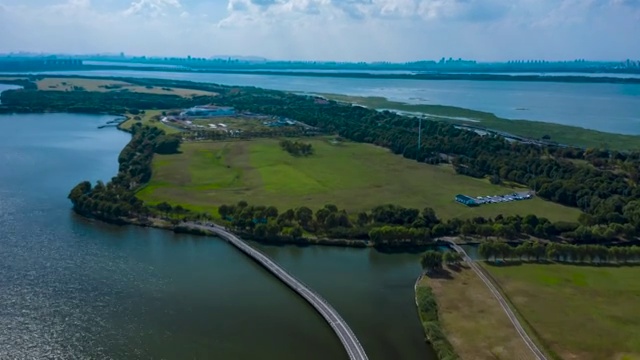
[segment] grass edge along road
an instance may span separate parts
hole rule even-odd
[[[474,271],[467,264],[459,266],[448,266],[432,276],[422,276],[416,284],[416,299],[419,299],[419,291],[430,290],[436,302],[442,330],[453,347],[461,360],[509,360],[513,359],[524,360],[535,360],[531,351],[522,340],[495,298]]]
[[[506,132],[515,135],[533,139],[541,139],[545,135],[550,136],[550,140],[563,144],[583,147],[600,148],[608,148],[616,150],[636,150],[640,148],[640,136],[627,135],[603,132],[584,128],[539,121],[507,119],[501,118],[491,113],[452,106],[420,104],[411,104],[389,100],[383,97],[367,97],[320,93],[319,95],[332,100],[350,103],[381,110],[385,109],[405,112],[410,115],[415,114],[422,114],[433,120],[445,121],[468,126],[478,126],[489,129]]]
[[[579,213],[577,209],[573,209],[537,198],[507,203],[492,204],[471,208],[455,202],[453,197],[460,192],[475,196],[513,193],[516,189],[492,184],[486,179],[477,179],[456,174],[450,166],[421,164],[394,154],[385,149],[368,144],[345,142],[336,143],[326,136],[301,140],[313,145],[315,153],[308,157],[293,157],[281,149],[276,138],[245,141],[191,142],[182,144],[180,155],[154,155],[152,178],[148,185],[137,193],[140,198],[151,205],[165,201],[197,211],[206,211],[217,217],[216,208],[223,204],[234,204],[241,200],[249,200],[255,205],[275,206],[282,211],[304,205],[316,210],[327,204],[334,204],[354,214],[358,211],[367,211],[378,205],[389,203],[416,208],[432,207],[441,218],[484,216],[496,216],[500,214],[519,214],[524,216],[532,212],[555,221],[576,221]]]
[[[640,360],[640,338],[636,335],[640,328],[640,318],[637,305],[640,294],[640,286],[637,281],[640,270],[639,266],[603,266],[563,264],[536,264],[530,263],[508,266],[497,266],[487,263],[480,264],[490,274],[515,309],[554,357],[560,359],[609,360]]]
[[[527,333],[517,317],[511,308],[507,300],[503,297],[502,293],[498,290],[489,277],[484,273],[483,269],[476,264],[474,260],[470,258],[463,248],[454,243],[451,239],[447,241],[454,250],[463,255],[463,259],[482,281],[486,286],[498,302],[513,325],[521,338],[537,360],[548,360],[545,354],[531,338]]]

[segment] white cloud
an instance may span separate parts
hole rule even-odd
[[[123,14],[126,16],[138,15],[152,17],[167,16],[167,11],[174,12],[180,10],[182,6],[179,0],[137,0],[131,3],[130,7],[124,10]],[[185,14],[183,10],[180,14]]]
[[[353,60],[383,60],[400,61],[448,56],[489,60],[515,58],[640,58],[640,44],[633,35],[640,32],[640,0],[311,0],[28,0],[0,0],[0,31],[11,36],[0,36],[0,52],[25,50],[55,52],[121,52],[166,56],[179,55],[207,56],[219,54],[256,55],[279,58]]]

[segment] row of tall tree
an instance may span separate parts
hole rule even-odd
[[[579,263],[623,263],[636,262],[640,261],[640,246],[618,246],[608,247],[601,245],[580,245],[560,243],[544,243],[537,241],[528,241],[516,246],[512,246],[504,242],[496,241],[489,241],[481,244],[478,248],[478,253],[484,260],[503,261],[555,261]]]

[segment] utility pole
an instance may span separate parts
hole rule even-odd
[[[419,160],[418,158],[421,146],[421,129],[422,117],[423,116],[419,117],[419,125],[418,138],[416,159],[417,161]]]

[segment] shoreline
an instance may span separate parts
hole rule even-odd
[[[371,96],[357,96],[335,93],[284,91],[291,94],[305,96],[313,95],[336,101],[353,105],[362,106],[379,111],[393,111],[400,115],[408,117],[422,116],[426,119],[454,124],[465,128],[469,131],[485,131],[514,141],[525,142],[542,145],[562,147],[573,147],[578,149],[595,148],[608,148],[619,151],[640,150],[640,135],[606,132],[574,125],[567,125],[554,122],[536,120],[503,118],[489,112],[456,106],[427,104],[415,104],[392,100],[385,97]],[[122,81],[134,83],[147,80],[164,80],[153,78],[135,78],[116,76],[101,76],[58,74],[5,74],[0,71],[0,84],[14,85],[18,83],[23,84],[31,78],[39,79],[53,77],[57,78]],[[188,80],[169,80],[186,89],[192,86],[194,90],[202,83]],[[233,86],[211,84],[226,87],[234,87]],[[12,78],[4,81],[2,77]],[[123,116],[119,114],[108,114],[116,116]],[[19,80],[14,78],[25,78]]]
[[[164,68],[156,66],[146,66],[134,67],[122,65],[83,65],[68,69],[62,69],[20,70],[24,72],[30,72],[57,71],[61,72],[70,71],[120,71],[124,70],[148,72],[191,73],[207,73],[226,74],[304,77],[354,78],[377,79],[418,80],[425,80],[436,81],[440,80],[469,81],[512,81],[535,82],[578,83],[603,83],[626,84],[640,84],[640,78],[628,77],[602,77],[571,75],[561,75],[553,76],[522,74],[518,75],[490,73],[460,73],[450,72],[403,74],[384,74],[353,72],[334,72],[292,71],[279,69],[267,70],[247,70],[204,68]],[[0,75],[4,74],[14,76],[14,72],[0,71]]]
[[[385,97],[373,96],[357,96],[329,93],[308,93],[327,99],[354,106],[361,106],[378,111],[391,111],[403,116],[412,117],[420,116],[425,119],[454,124],[469,131],[488,132],[515,141],[546,146],[566,147],[582,149],[608,147],[613,150],[626,151],[640,149],[640,135],[625,134],[612,132],[607,132],[571,125],[567,125],[553,122],[521,119],[507,119],[488,112],[455,106],[424,104],[414,104],[391,100]]]

